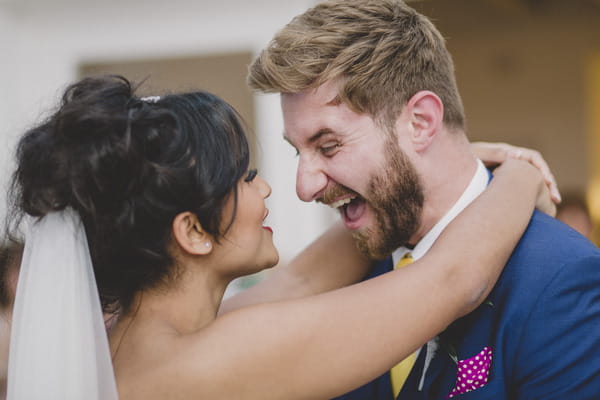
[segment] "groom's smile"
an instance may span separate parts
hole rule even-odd
[[[351,189],[338,184],[334,184],[327,187],[323,193],[322,197],[316,199],[316,201],[328,205],[332,208],[337,209],[342,217],[347,228],[353,230],[360,228],[368,223],[368,218],[366,218],[367,210],[367,205],[365,199]]]

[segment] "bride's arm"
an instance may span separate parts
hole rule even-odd
[[[266,279],[251,288],[224,301],[219,310],[220,315],[236,309],[250,305],[308,296],[343,287],[361,280],[367,273],[371,263],[365,256],[358,251],[348,230],[344,228],[342,223],[338,222],[294,258],[289,264],[278,266],[271,271]],[[551,215],[555,215],[556,209],[554,203],[559,203],[560,197],[555,179],[541,154],[534,150],[502,143],[473,142],[471,146],[472,152],[488,166],[500,164],[513,157],[527,161],[539,170],[550,191],[552,198],[546,197],[545,202],[538,205],[541,210]]]
[[[556,181],[548,165],[542,156],[541,153],[535,150],[511,145],[506,143],[471,142],[471,150],[475,156],[482,160],[487,167],[494,166],[502,163],[509,158],[514,158],[524,160],[535,166],[541,173],[545,182],[549,189],[553,203],[560,203],[561,198]]]
[[[274,399],[331,398],[360,385],[381,374],[445,328],[450,322],[472,310],[485,299],[527,225],[538,194],[546,189],[538,172],[527,163],[514,160],[501,166],[489,188],[446,228],[427,255],[407,267],[349,287],[305,298],[244,308],[223,316],[199,334],[198,345],[186,347],[177,364],[170,367],[198,394],[209,386],[218,391],[210,394],[215,398]]]

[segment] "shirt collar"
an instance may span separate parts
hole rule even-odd
[[[469,184],[463,193],[453,206],[449,210],[425,235],[416,245],[413,250],[404,246],[395,250],[392,255],[394,266],[406,253],[411,252],[412,258],[416,260],[423,256],[431,247],[435,241],[450,222],[476,198],[484,191],[488,184],[489,178],[487,170],[481,161],[477,159],[477,167],[474,175]]]

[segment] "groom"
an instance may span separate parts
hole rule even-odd
[[[440,33],[429,20],[398,0],[334,0],[317,5],[296,18],[280,31],[250,67],[249,84],[262,92],[280,92],[286,139],[298,151],[297,194],[303,201],[319,201],[339,209],[346,227],[353,232],[358,245],[371,256],[382,260],[370,272],[370,278],[419,258],[425,254],[448,223],[485,189],[491,175],[471,152],[465,132],[464,113],[454,76],[453,63]],[[452,324],[437,338],[379,378],[339,399],[442,399],[447,398],[511,400],[596,399],[600,397],[600,251],[583,237],[546,215],[536,212],[487,302],[472,313]],[[468,254],[455,254],[466,259]]]

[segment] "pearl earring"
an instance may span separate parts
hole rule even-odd
[[[205,247],[210,247],[211,246],[210,242],[205,242]]]

